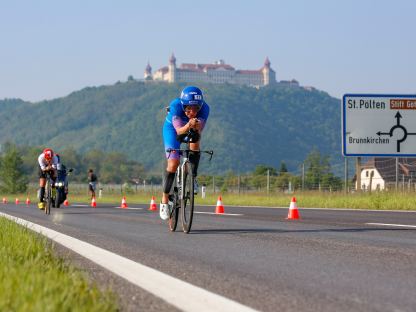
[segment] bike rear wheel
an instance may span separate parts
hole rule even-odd
[[[173,203],[173,208],[169,218],[169,228],[171,232],[177,231],[176,230],[178,221],[179,211],[180,203],[179,205],[178,190],[176,186],[174,188],[174,192],[173,194],[169,196],[169,201],[172,201]]]
[[[55,208],[60,208],[61,203],[63,202],[64,194],[63,190],[59,188],[56,188],[55,197]]]
[[[184,166],[182,177],[182,198],[181,202],[182,218],[182,224],[183,232],[188,233],[190,232],[192,224],[194,208],[194,179],[192,171],[192,165],[190,162],[186,162]]]

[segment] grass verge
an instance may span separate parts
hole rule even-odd
[[[96,285],[92,285],[81,272],[54,255],[53,247],[47,239],[40,235],[7,219],[0,217],[0,311],[101,311],[118,311],[115,295],[108,291],[101,292]]]
[[[342,192],[323,192],[311,191],[309,192],[297,192],[293,194],[277,193],[272,193],[268,195],[264,193],[244,193],[240,194],[232,193],[217,194],[208,193],[203,200],[200,194],[195,197],[196,205],[216,205],[217,200],[219,195],[222,195],[223,205],[278,207],[289,207],[292,196],[296,197],[299,207],[304,208],[337,208],[360,209],[389,210],[416,210],[416,197],[414,192],[395,192],[395,191],[353,193],[346,194]],[[157,204],[160,202],[161,196],[160,192],[139,192],[130,194],[106,194],[101,198],[97,198],[97,204],[104,203],[109,203],[117,205],[121,205],[122,196],[126,196],[128,205],[141,204],[149,204],[153,195]],[[69,199],[70,203],[90,203],[89,197],[84,194],[77,194],[69,193]],[[17,196],[23,203],[26,198],[27,194],[19,195],[8,195],[9,202],[13,202]],[[36,194],[30,194],[32,201],[36,201]]]

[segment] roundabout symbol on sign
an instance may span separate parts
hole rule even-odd
[[[407,130],[404,126],[400,124],[400,120],[402,117],[400,113],[401,112],[397,112],[395,116],[397,123],[391,128],[389,132],[380,132],[382,131],[377,132],[377,135],[380,136],[385,135],[389,135],[391,138],[393,135],[394,130],[399,129],[401,129],[403,132],[403,136],[402,138],[397,140],[397,152],[400,152],[400,144],[405,141],[408,135],[416,135],[416,133],[413,133],[407,132]]]

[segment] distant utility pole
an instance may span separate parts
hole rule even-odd
[[[304,191],[305,181],[305,166],[303,162],[302,164],[302,191]]]
[[[269,196],[270,184],[270,171],[268,168],[267,173],[267,193]]]

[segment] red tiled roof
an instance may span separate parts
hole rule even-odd
[[[395,181],[396,173],[396,159],[394,158],[376,157],[378,158],[372,158],[368,160],[368,162],[362,165],[362,169],[372,169],[376,168],[380,174],[386,182],[391,182]],[[416,160],[413,158],[398,158],[398,173],[400,177],[403,175],[406,177],[413,175],[415,175],[416,171]]]
[[[236,73],[247,74],[257,74],[261,73],[261,70],[237,70]]]
[[[223,68],[227,70],[235,70],[231,65],[225,64],[200,64],[203,66],[204,70],[210,69],[214,69]]]
[[[213,69],[223,68],[227,70],[235,70],[231,65],[225,64],[200,64],[182,63],[179,69],[194,69],[200,71],[204,71],[208,70]]]
[[[258,70],[235,70],[235,68],[230,65],[226,64],[198,64],[186,63],[182,63],[178,69],[178,70],[183,71],[201,72],[209,70],[213,70],[222,68],[226,70],[234,70],[237,72],[235,73],[244,74],[257,74],[261,73],[261,72],[264,67]],[[166,66],[158,70],[163,72],[164,73],[168,72],[168,67]],[[271,72],[274,72],[271,68],[270,69]]]
[[[184,63],[182,63],[180,67],[180,69],[198,69],[198,64]]]
[[[187,72],[203,72],[199,69],[195,68],[181,68],[179,69],[178,70],[178,71]]]

